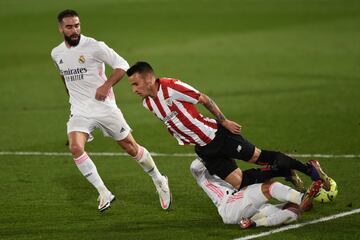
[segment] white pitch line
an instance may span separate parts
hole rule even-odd
[[[19,151],[0,151],[0,155],[24,156],[69,156],[72,155],[68,152],[41,152]],[[339,155],[333,154],[288,154],[294,157],[313,158],[360,158],[360,154],[337,154]],[[151,152],[151,155],[157,157],[194,157],[197,155],[194,153],[161,153]],[[98,156],[128,156],[128,154],[123,152],[89,152],[89,155]]]
[[[333,220],[338,218],[343,217],[354,214],[359,213],[360,213],[360,208],[350,211],[344,212],[326,217],[307,222],[296,224],[291,225],[279,228],[265,232],[259,234],[249,235],[244,237],[233,239],[236,240],[246,240],[253,239],[270,235],[272,234],[281,232],[302,227],[307,225],[314,224],[327,221]]]
[[[72,155],[68,152],[37,152],[17,151],[13,152],[9,151],[2,151],[1,150],[0,155],[21,156],[68,156]],[[152,157],[153,156],[166,157],[172,156],[170,157],[190,157],[197,156],[193,153],[157,153],[151,152]],[[130,156],[126,153],[122,152],[88,152],[89,155],[98,156]]]

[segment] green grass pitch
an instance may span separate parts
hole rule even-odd
[[[50,50],[62,40],[57,30],[56,14],[66,8],[75,8],[81,15],[82,33],[104,41],[132,64],[138,60],[147,60],[153,65],[158,75],[179,78],[211,96],[219,105],[227,117],[243,125],[243,134],[260,148],[278,150],[292,154],[360,154],[360,2],[355,0],[272,0],[198,0],[124,0],[50,1],[0,0],[0,7],[0,134],[0,151],[66,152],[66,123],[69,113],[67,96],[50,57]],[[167,212],[161,210],[155,190],[150,179],[130,157],[93,157],[102,178],[117,197],[110,210],[101,215],[97,210],[97,193],[82,176],[69,156],[26,156],[0,155],[0,239],[233,239],[270,230],[273,228],[260,228],[243,231],[236,225],[223,225],[216,209],[190,176],[189,165],[194,157],[155,157],[159,169],[168,175],[174,199],[172,209]],[[125,78],[115,88],[118,103],[131,127],[136,140],[154,153],[193,153],[192,147],[180,147],[167,132],[162,124],[144,109]],[[330,204],[315,204],[314,209],[301,217],[300,223],[359,208],[360,197],[358,185],[360,164],[358,158],[319,158],[324,168],[337,182],[340,191],[336,201]],[[359,239],[360,214],[350,216],[268,236],[263,239]],[[87,152],[121,152],[120,148],[111,140],[96,132],[94,141],[87,145]],[[252,167],[239,161],[241,168]]]

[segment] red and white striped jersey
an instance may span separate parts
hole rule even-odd
[[[168,78],[161,78],[156,80],[159,82],[159,88],[156,97],[146,97],[143,102],[144,107],[155,114],[161,121],[163,121],[169,131],[178,141],[179,145],[189,144],[203,146],[209,143],[214,139],[217,128],[217,124],[215,119],[205,117],[196,109],[195,104],[197,103],[200,96],[200,92],[191,86],[176,79]]]

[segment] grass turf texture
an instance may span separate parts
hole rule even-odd
[[[79,1],[43,1],[0,1],[0,16],[2,29],[0,59],[0,151],[47,151],[66,152],[65,124],[69,115],[66,93],[50,58],[50,50],[61,41],[56,24],[56,13],[65,8],[75,8],[80,12],[83,34],[105,41],[131,63],[140,59],[150,61],[159,75],[179,78],[211,96],[219,105],[227,117],[243,124],[243,134],[260,148],[279,150],[292,153],[359,154],[360,136],[360,75],[359,71],[360,49],[359,43],[360,5],[357,1],[287,1],[283,0],[263,1]],[[126,239],[230,239],[270,230],[266,228],[242,231],[236,226],[223,225],[213,205],[196,185],[188,170],[192,158],[155,158],[159,168],[168,175],[175,200],[172,210],[168,213],[161,210],[151,181],[129,157],[93,157],[103,179],[118,198],[109,212],[100,215],[96,209],[96,192],[79,173],[70,157],[34,157],[0,156],[1,167],[0,182],[2,209],[0,231],[0,239],[101,239],[107,237]],[[125,79],[115,87],[118,103],[134,131],[134,135],[139,142],[153,152],[192,152],[192,147],[180,147],[156,118],[144,110]],[[302,222],[357,208],[360,196],[357,186],[359,163],[358,159],[339,159],[320,159],[323,166],[339,185],[339,195],[334,203],[324,205],[316,204],[314,210],[303,215]],[[360,219],[359,214],[274,235],[265,239],[359,239],[358,227]],[[94,142],[87,145],[87,150],[95,152],[116,152],[121,150],[109,139],[105,139],[96,131]],[[251,167],[239,162],[242,168]]]

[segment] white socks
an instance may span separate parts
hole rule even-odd
[[[100,195],[102,195],[108,192],[108,191],[97,171],[97,169],[95,165],[85,151],[81,156],[75,159],[74,158],[75,163],[80,171],[87,179],[98,191]]]
[[[289,187],[278,182],[273,182],[275,183],[272,183],[269,190],[271,196],[276,199],[282,202],[291,202],[300,205],[301,201],[302,195],[301,193]]]
[[[150,154],[147,150],[147,149],[139,145],[138,146],[138,152],[136,156],[132,158],[134,158],[144,170],[146,172],[151,176],[155,184],[156,183],[160,183],[163,181],[163,177],[157,168]]]
[[[267,205],[265,208],[261,209],[260,208],[260,212],[255,215],[252,219],[255,223],[257,227],[262,226],[273,226],[285,223],[286,224],[297,220],[299,216],[295,213],[289,210],[285,209],[281,209],[275,206],[271,205]],[[258,218],[254,218],[257,214]],[[263,217],[259,217],[260,214]]]
[[[74,159],[75,163],[80,171],[86,178],[98,191],[100,195],[106,194],[109,191],[104,184],[100,176],[97,171],[97,169],[95,165],[85,151],[80,157]],[[149,152],[143,147],[139,145],[139,149],[137,154],[134,158],[144,170],[146,172],[152,177],[154,183],[159,184],[163,182],[163,177],[157,168]]]

